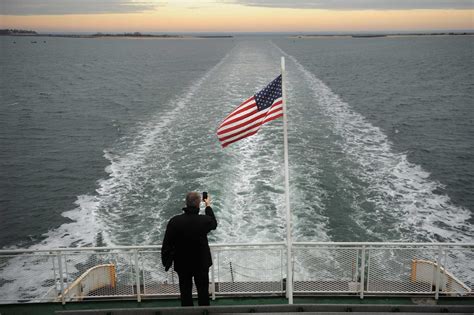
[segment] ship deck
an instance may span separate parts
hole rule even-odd
[[[436,300],[431,297],[366,297],[362,300],[357,296],[352,297],[342,296],[329,296],[295,297],[293,305],[288,305],[288,300],[283,297],[275,296],[273,297],[234,297],[218,298],[212,302],[210,307],[180,307],[179,298],[144,299],[140,302],[130,299],[110,299],[104,300],[90,299],[79,302],[70,302],[63,305],[59,303],[29,303],[0,305],[0,314],[4,315],[13,314],[35,314],[39,315],[48,314],[93,314],[97,315],[118,314],[159,314],[163,315],[172,314],[246,314],[250,313],[271,314],[291,314],[295,313],[318,314],[329,314],[333,315],[350,313],[355,314],[382,314],[386,313],[409,314],[437,314],[441,313],[458,314],[474,314],[474,297],[443,297]]]

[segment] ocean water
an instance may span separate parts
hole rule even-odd
[[[297,39],[274,36],[225,39],[178,40],[83,39],[48,38],[33,45],[28,38],[0,37],[1,103],[0,124],[0,248],[105,245],[139,245],[160,243],[169,217],[181,212],[185,192],[209,190],[220,226],[210,237],[215,242],[254,242],[283,240],[285,233],[282,121],[277,120],[265,125],[258,134],[222,150],[214,133],[220,121],[238,104],[263,87],[280,73],[280,56],[286,57],[290,175],[290,195],[295,239],[302,241],[474,241],[474,181],[473,36],[352,39]]]

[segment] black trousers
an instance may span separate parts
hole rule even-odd
[[[192,277],[194,280],[198,294],[198,306],[206,306],[210,305],[209,298],[209,272],[208,268],[204,270],[190,271],[178,271],[179,282],[181,302],[181,306],[193,306],[192,293]]]

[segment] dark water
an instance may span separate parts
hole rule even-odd
[[[297,40],[285,38],[188,40],[48,39],[31,45],[29,38],[1,38],[0,189],[0,246],[26,246],[41,242],[40,246],[103,244],[143,244],[160,243],[166,221],[180,210],[185,192],[192,190],[208,190],[213,198],[220,225],[212,238],[222,242],[277,241],[284,237],[282,120],[266,125],[258,135],[222,150],[214,134],[219,121],[243,100],[261,88],[279,73],[280,55],[287,58],[288,83],[291,200],[296,240],[370,241],[374,240],[441,241],[473,241],[474,182],[473,37],[453,37]]]
[[[42,234],[66,221],[61,215],[64,211],[74,209],[77,196],[94,193],[97,181],[107,176],[103,169],[110,163],[103,157],[105,149],[111,147],[120,137],[127,137],[133,128],[145,121],[150,113],[184,91],[210,67],[218,62],[233,44],[229,41],[177,41],[58,39],[47,38],[46,43],[30,44],[30,38],[0,37],[1,52],[0,65],[1,69],[0,162],[0,247],[7,245],[27,245],[42,239]],[[199,62],[194,61],[199,55]]]

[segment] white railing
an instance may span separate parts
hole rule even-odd
[[[437,298],[441,295],[458,296],[473,296],[474,286],[474,244],[420,243],[337,243],[295,242],[292,247],[293,281],[292,286],[294,295],[317,295],[324,294],[357,295],[362,298],[366,295],[430,295]],[[63,302],[91,299],[122,297],[140,300],[145,297],[175,297],[179,295],[178,276],[172,271],[165,272],[161,264],[160,252],[161,246],[126,246],[120,247],[85,248],[63,248],[48,250],[0,250],[0,303],[43,302]],[[211,244],[214,265],[210,268],[210,291],[213,297],[263,295],[275,295],[284,296],[286,292],[287,264],[286,247],[284,243],[261,243],[257,244]]]

